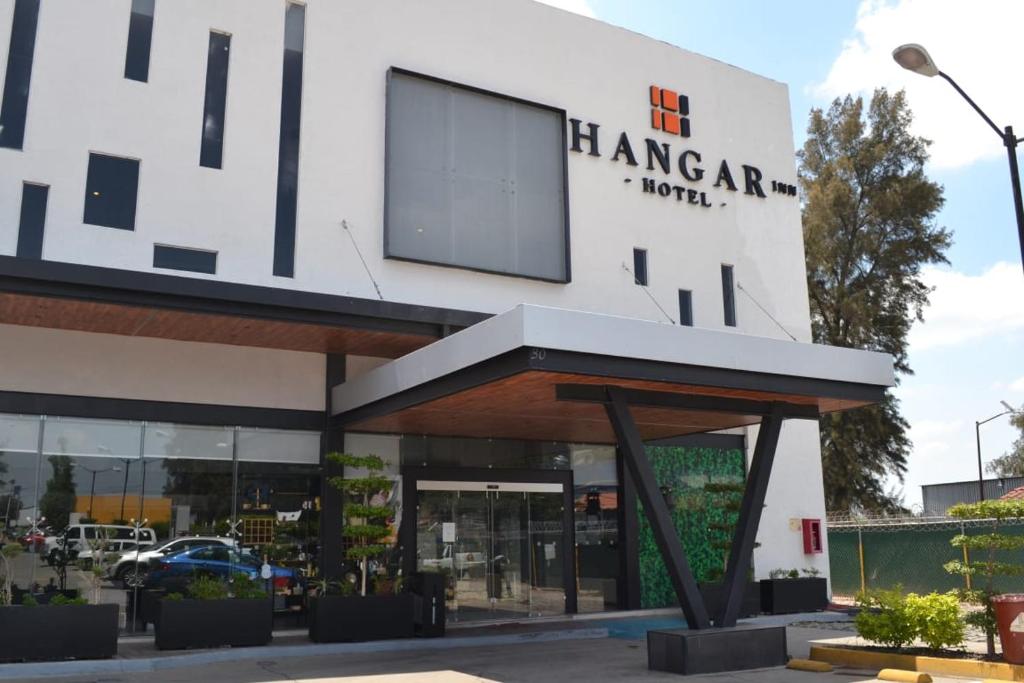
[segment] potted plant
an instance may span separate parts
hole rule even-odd
[[[155,645],[161,650],[230,646],[234,647],[264,645],[272,640],[273,611],[271,602],[259,580],[237,572],[229,583],[214,577],[202,576],[194,578],[186,588],[187,596],[180,593],[169,593],[159,601],[155,623]]]
[[[962,600],[983,608],[968,613],[964,620],[970,625],[980,629],[986,634],[988,657],[995,657],[994,635],[998,632],[1006,661],[1017,664],[1024,663],[1024,646],[1021,642],[1021,634],[1010,628],[1011,624],[1024,609],[1024,601],[1020,601],[1018,596],[1000,598],[1001,592],[994,587],[994,579],[999,576],[1024,576],[1024,567],[1016,561],[1016,551],[1024,550],[1024,536],[999,532],[1002,522],[1024,520],[1024,500],[990,500],[955,505],[947,511],[947,515],[962,520],[981,521],[987,528],[987,533],[956,535],[950,543],[961,550],[964,559],[948,562],[944,566],[947,572],[964,576],[968,587],[960,592]],[[981,559],[971,559],[971,554],[978,555]]]
[[[760,593],[761,611],[770,614],[781,614],[820,611],[826,609],[828,604],[827,585],[826,579],[819,576],[820,572],[817,568],[804,568],[803,575],[796,569],[774,569],[769,574],[769,578],[760,580]]]
[[[114,604],[88,605],[86,598],[72,597],[55,592],[44,601],[25,591],[20,592],[20,604],[12,604],[16,591],[11,579],[11,562],[21,551],[19,544],[13,543],[0,548],[0,570],[4,571],[0,592],[0,640],[0,661],[36,660],[93,659],[113,657],[117,651],[118,621],[118,606]]]
[[[362,476],[338,476],[329,478],[330,485],[340,490],[344,497],[343,514],[345,519],[346,559],[358,566],[354,581],[320,581],[316,596],[309,600],[309,636],[315,642],[361,641],[414,636],[414,604],[412,595],[402,592],[399,577],[390,577],[376,566],[389,548],[385,541],[392,532],[386,521],[395,513],[386,500],[393,482],[384,475],[384,462],[376,455],[359,456],[339,453],[327,454],[327,459],[349,470],[361,470]]]

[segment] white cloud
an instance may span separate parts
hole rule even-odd
[[[1024,375],[1014,381],[1009,385],[1009,390],[1016,393],[1024,393]]]
[[[939,77],[927,78],[899,68],[890,55],[897,45],[914,42],[925,46],[941,70],[949,74],[1000,127],[1018,120],[1024,108],[1024,88],[1015,87],[1014,72],[1019,61],[1020,27],[1024,22],[1024,3],[1019,0],[975,0],[967,4],[961,0],[863,0],[859,8],[854,37],[845,42],[825,81],[812,89],[814,95],[826,100],[852,93],[868,94],[881,85],[893,90],[904,88],[915,117],[913,131],[933,141],[932,162],[936,167],[949,168],[965,166],[978,160],[1006,154],[999,138],[954,90]]]
[[[539,2],[571,12],[593,18],[597,16],[587,0],[538,0]]]
[[[909,345],[912,352],[947,346],[955,346],[993,336],[1024,332],[1024,280],[1021,276],[1020,264],[999,262],[978,276],[970,276],[959,272],[929,267],[922,271],[922,281],[935,288],[930,297],[930,303],[924,312],[925,322],[914,324],[909,336]]]

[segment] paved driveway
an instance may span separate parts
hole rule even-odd
[[[620,638],[592,639],[462,648],[454,650],[430,650],[255,659],[161,670],[140,675],[111,673],[34,680],[82,683],[89,682],[116,683],[143,680],[147,683],[196,683],[201,680],[222,683],[264,683],[296,680],[311,683],[465,683],[472,681],[493,681],[501,683],[594,683],[608,681],[662,681],[678,683],[723,683],[729,681],[768,683],[851,683],[873,679],[871,675],[846,672],[835,674],[817,674],[775,669],[684,678],[673,674],[650,672],[646,666],[645,642]],[[813,629],[789,629],[790,653],[796,656],[806,655],[807,639],[827,636],[835,633]]]

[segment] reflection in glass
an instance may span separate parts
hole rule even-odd
[[[572,446],[572,464],[574,483],[574,502],[577,584],[577,603],[579,612],[596,612],[615,609],[618,603],[620,567],[618,536],[618,485],[615,448],[610,446]]]

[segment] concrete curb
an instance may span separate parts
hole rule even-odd
[[[898,669],[911,672],[926,672],[930,674],[978,679],[994,679],[1004,681],[1024,681],[1024,665],[1017,665],[973,659],[962,659],[878,652],[854,648],[830,647],[811,644],[810,659],[829,663],[835,665],[867,670],[876,669]]]
[[[211,650],[186,654],[130,659],[122,659],[0,664],[0,679],[123,673],[130,674],[225,662],[345,654],[359,654],[383,652],[402,652],[420,650],[440,650],[544,642],[608,638],[608,628],[586,628],[488,636],[473,636],[352,643],[277,645],[246,648]]]

